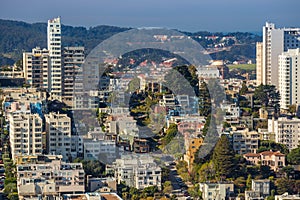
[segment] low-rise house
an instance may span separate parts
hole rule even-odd
[[[249,191],[245,191],[245,200],[262,200],[266,198],[266,197],[270,195],[270,180],[266,179],[264,180],[252,180],[251,190]]]
[[[285,166],[285,155],[279,152],[280,151],[275,152],[271,151],[263,151],[265,152],[257,153],[248,153],[243,156],[250,164],[258,165],[260,164],[269,166],[272,170],[277,171],[281,168]]]

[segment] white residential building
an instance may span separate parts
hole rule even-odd
[[[300,49],[298,48],[296,49],[290,49],[286,52],[284,52],[280,55],[279,56],[279,87],[278,87],[280,94],[281,99],[280,100],[280,108],[284,109],[288,109],[289,105],[295,104],[299,104],[300,102],[300,85],[298,85],[300,82],[300,78],[298,73],[300,73],[300,63],[298,63],[298,61],[300,62]]]
[[[42,127],[43,123],[42,122],[42,118],[37,114],[32,114],[30,110],[18,110],[10,113],[8,117],[9,121],[9,130],[10,142],[12,158],[14,161],[16,156],[25,155],[40,155],[43,153],[42,134],[43,136]]]
[[[103,163],[110,163],[110,164],[116,159],[117,153],[117,148],[116,143],[114,140],[110,140],[88,139],[84,139],[84,159],[99,160]]]
[[[263,28],[263,47],[262,51],[263,63],[263,84],[268,84],[275,85],[277,88],[279,84],[278,65],[278,56],[289,49],[294,49],[300,47],[300,28],[275,28],[275,24],[266,22],[266,24]]]
[[[281,117],[277,119],[269,119],[268,122],[268,132],[274,133],[275,135],[275,142],[283,144],[285,144],[289,150],[296,148],[297,148],[300,143],[300,119],[292,118],[294,119],[290,119],[283,117]]]
[[[34,88],[45,89],[49,89],[50,78],[49,75],[50,66],[49,51],[45,49],[41,49],[38,47],[32,49],[32,52],[24,52],[23,55],[23,69],[24,77],[29,85]]]
[[[55,113],[51,112],[51,113],[45,115],[47,139],[47,151],[49,154],[53,154],[62,155],[64,160],[67,160],[71,155],[71,119],[65,114]]]
[[[61,37],[61,26],[60,17],[59,17],[52,19],[48,20],[47,38],[49,54],[50,58],[50,78],[51,76],[50,90],[51,98],[61,100],[62,96],[62,88],[63,90],[62,79],[63,74],[62,65],[62,58]]]
[[[263,44],[262,42],[258,42],[257,44],[256,42],[256,84],[259,85],[263,83]]]
[[[252,188],[251,186],[252,191],[259,193],[261,197],[266,197],[270,195],[270,180],[266,179],[264,180],[252,180]]]
[[[125,181],[126,185],[139,189],[143,189],[150,186],[157,186],[161,190],[161,168],[155,163],[153,158],[148,155],[122,155],[119,160],[118,158],[114,164],[115,176],[119,185],[121,181]]]
[[[229,195],[232,193],[234,193],[234,184],[232,183],[200,183],[200,190],[202,193],[202,198],[206,200],[221,200],[228,199]]]
[[[17,165],[17,186],[19,198],[22,200],[25,199],[37,199],[42,196],[48,199],[60,199],[61,195],[66,194],[83,194],[85,191],[85,174],[81,163],[66,163],[59,160],[54,160],[49,162],[34,164],[25,164]]]

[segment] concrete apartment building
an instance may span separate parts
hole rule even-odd
[[[117,150],[116,142],[113,140],[108,140],[102,139],[104,140],[86,138],[83,140],[84,148],[84,159],[89,160],[100,160],[104,163],[110,163],[110,164],[116,159],[118,151]]]
[[[125,181],[126,185],[139,189],[143,189],[150,186],[157,186],[161,190],[161,168],[155,163],[153,158],[148,155],[122,155],[120,159],[116,159],[115,163],[114,163],[113,167],[115,171],[115,177],[119,185],[121,181]]]
[[[234,194],[234,184],[232,183],[200,183],[200,188],[199,188],[202,193],[202,198],[206,200],[220,200],[229,199],[230,194]]]
[[[78,84],[82,84],[82,80],[81,78],[82,74],[82,70],[81,65],[83,64],[85,56],[85,52],[84,47],[64,47],[62,57],[63,55],[63,98],[63,102],[70,106],[73,106],[73,101],[75,89],[75,85],[78,89],[78,87],[83,87],[78,85]]]
[[[24,52],[23,55],[23,69],[24,77],[26,81],[31,87],[36,88],[40,88],[48,90],[49,89],[50,77],[48,76],[50,69],[50,64],[49,51],[46,49],[41,49],[40,47],[32,48],[32,52]]]
[[[50,71],[49,75],[51,80],[50,85],[50,94],[52,99],[56,99],[61,100],[62,98],[62,91],[63,87],[62,82],[63,75],[62,62],[62,54],[61,33],[61,24],[60,17],[59,17],[52,19],[48,20],[47,35],[47,40],[50,59]]]
[[[249,131],[248,127],[247,129],[234,131],[231,131],[230,134],[232,138],[232,142],[234,151],[239,154],[252,153],[256,153],[257,148],[258,150],[259,137],[260,139],[258,132],[254,131]]]
[[[298,147],[300,140],[300,119],[295,118],[289,119],[285,117],[280,117],[277,119],[269,119],[268,122],[268,132],[273,133],[274,133],[275,137],[275,142],[280,143],[286,145],[289,150],[291,150]]]
[[[298,104],[300,103],[300,85],[298,85],[300,78],[298,73],[300,72],[300,63],[298,63],[298,61],[300,62],[300,49],[298,48],[296,49],[290,49],[286,52],[284,52],[280,55],[279,56],[279,84],[278,91],[279,89],[281,99],[280,100],[280,108],[284,109],[288,109],[289,105]]]
[[[66,163],[60,160],[51,160],[50,162],[27,164],[23,164],[17,165],[17,187],[18,191],[19,199],[38,199],[38,197],[44,197],[48,199],[60,199],[61,196],[65,194],[83,194],[85,191],[85,174],[81,163]]]
[[[274,23],[267,22],[263,28],[263,32],[262,63],[262,72],[263,72],[262,76],[263,84],[275,85],[277,88],[279,84],[278,63],[278,56],[289,49],[294,49],[300,47],[300,28],[276,28]],[[258,52],[261,50],[260,48]]]
[[[70,159],[71,153],[71,119],[65,114],[63,114],[51,112],[51,113],[45,115],[46,127],[47,152],[50,154],[54,154],[61,155],[63,156],[63,160],[68,160],[69,157]]]
[[[285,155],[279,152],[265,151],[264,152],[258,153],[248,153],[243,155],[243,156],[250,164],[259,165],[264,165],[269,166],[272,170],[277,171],[281,168],[285,166]]]
[[[43,136],[42,124],[42,118],[38,114],[34,114],[29,110],[23,108],[23,110],[19,110],[9,113],[8,117],[9,123],[9,130],[10,142],[12,158],[15,162],[16,156],[27,155],[41,155],[43,152],[43,144],[42,140]]]
[[[266,179],[262,180],[252,180],[251,186],[251,190],[247,191],[245,191],[245,200],[262,200],[266,198],[266,197],[270,195],[270,180]]]

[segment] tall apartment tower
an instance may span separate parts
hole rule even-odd
[[[46,49],[41,49],[37,47],[33,49],[32,48],[32,52],[24,52],[23,55],[23,71],[26,81],[31,87],[38,88],[46,89],[48,90],[50,80],[48,74],[50,69],[49,66],[50,65],[49,60],[49,51]]]
[[[47,152],[50,154],[62,155],[64,160],[67,160],[71,155],[71,119],[65,114],[55,113],[51,112],[51,113],[45,115],[46,127]]]
[[[60,17],[48,20],[47,38],[49,54],[50,58],[50,80],[51,78],[50,87],[50,94],[52,99],[56,99],[61,100],[62,98],[62,88],[63,90],[62,80],[63,72],[62,68],[62,64],[61,33],[61,26]]]
[[[258,42],[256,45],[256,81],[257,85],[263,84],[264,77],[263,76],[264,72],[263,74],[263,44],[262,42]]]
[[[62,99],[64,103],[65,103],[69,106],[73,107],[73,103],[75,88],[78,84],[82,84],[80,78],[79,78],[82,73],[82,70],[81,65],[83,64],[85,56],[85,52],[84,47],[64,47],[63,50],[63,99]]]
[[[277,87],[279,86],[278,69],[278,56],[289,49],[294,49],[300,47],[300,28],[275,28],[275,24],[267,22],[263,29],[263,50],[262,48],[263,56],[263,84],[271,84]]]
[[[299,48],[297,49],[290,49],[286,52],[282,53],[279,57],[278,61],[279,65],[279,87],[278,87],[281,97],[280,103],[280,107],[283,109],[288,109],[288,106],[294,104],[299,104],[300,102],[300,50]]]
[[[16,156],[27,155],[40,155],[43,153],[43,149],[42,134],[43,136],[42,127],[43,123],[42,122],[42,118],[37,114],[33,114],[29,111],[31,110],[25,111],[20,110],[20,111],[13,112],[9,115],[10,129],[9,133],[11,150],[12,155],[12,159],[15,160]]]

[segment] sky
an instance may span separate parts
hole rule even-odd
[[[49,19],[60,16],[63,24],[67,25],[78,26],[91,27],[99,25],[111,25],[125,27],[161,27],[193,32],[198,31],[210,31],[215,32],[220,31],[224,32],[241,31],[261,31],[262,27],[266,21],[275,23],[277,27],[300,27],[300,14],[299,10],[300,4],[300,0],[50,0],[0,0],[0,18],[29,22],[29,23],[40,22],[45,22]]]

